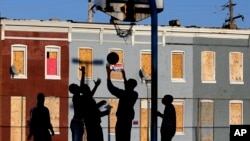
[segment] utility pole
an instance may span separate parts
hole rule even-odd
[[[92,8],[93,10],[92,4],[92,0],[88,0],[88,22],[92,22],[93,20],[93,11]]]
[[[237,5],[233,3],[233,0],[229,0],[229,3],[222,6],[223,7],[222,10],[225,10],[227,7],[229,10],[229,18],[225,20],[225,22],[223,26],[223,28],[236,29],[237,29],[237,24],[235,24],[234,20],[238,18],[242,18],[242,22],[244,20],[244,16],[243,15],[239,15],[234,17],[234,11],[233,7]]]

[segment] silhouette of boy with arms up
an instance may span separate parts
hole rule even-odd
[[[74,116],[71,122],[72,140],[75,141],[82,141],[82,139],[84,132],[84,122],[86,127],[87,133],[87,140],[90,141],[101,141],[103,140],[103,136],[102,129],[100,125],[101,119],[100,121],[100,117],[109,114],[109,110],[103,112],[99,111],[99,107],[104,105],[105,103],[106,105],[106,101],[102,101],[98,103],[97,104],[93,98],[94,94],[101,82],[101,81],[98,77],[97,81],[94,81],[95,85],[91,92],[89,85],[85,84],[85,68],[83,65],[80,69],[82,73],[82,74],[80,82],[80,88],[79,86],[75,84],[71,84],[69,87],[69,91],[73,94],[74,94],[72,101],[73,101],[74,109]]]
[[[116,87],[112,84],[111,78],[110,73],[111,75],[111,70],[109,65],[106,66],[107,76],[107,86],[110,93],[115,96],[119,99],[119,102],[116,114],[117,118],[116,127],[115,126],[116,137],[116,141],[130,141],[131,132],[132,122],[133,118],[134,120],[134,114],[135,114],[134,110],[134,106],[138,97],[138,93],[133,89],[137,86],[137,82],[135,79],[131,79],[127,80],[125,74],[125,72],[122,68],[121,72],[123,76],[125,88],[124,90]]]
[[[174,135],[175,135],[176,129],[176,112],[174,107],[172,103],[173,101],[173,96],[171,95],[165,95],[163,99],[162,98],[162,102],[165,106],[164,112],[162,115],[158,110],[157,115],[158,116],[162,118],[162,119],[161,130],[160,128],[161,136],[161,141],[171,141]]]
[[[72,133],[72,141],[82,141],[83,136],[84,132],[84,117],[86,113],[85,106],[84,108],[83,101],[81,93],[81,89],[79,88],[83,87],[85,79],[85,67],[81,67],[80,69],[82,73],[81,79],[80,82],[80,87],[76,84],[70,84],[69,86],[69,90],[73,95],[72,99],[74,110],[74,114],[70,124],[70,128]]]
[[[101,112],[98,108],[106,104],[106,101],[103,100],[97,103],[96,102],[93,97],[97,89],[101,82],[101,79],[98,78],[95,82],[94,80],[95,85],[93,89],[91,91],[90,88],[87,84],[84,84],[85,80],[85,78],[83,78],[82,77],[81,82],[80,90],[82,94],[82,100],[83,106],[85,109],[85,118],[84,122],[86,127],[87,135],[87,140],[90,141],[103,141],[103,133],[101,125],[101,117],[109,114],[109,109],[106,110]],[[86,74],[85,73],[83,69],[82,71],[82,75]]]
[[[39,93],[37,96],[37,106],[31,109],[30,116],[30,123],[29,127],[30,131],[29,130],[28,140],[30,140],[33,135],[34,141],[51,141],[51,135],[52,133],[52,137],[54,135],[54,131],[50,120],[50,115],[49,110],[48,108],[44,106],[45,97],[43,93]],[[51,134],[49,133],[51,132]]]

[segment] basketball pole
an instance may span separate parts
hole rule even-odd
[[[151,86],[152,84],[151,93],[151,141],[157,141],[157,97],[158,99],[157,92],[157,82],[158,74],[157,76],[158,54],[158,25],[157,13],[156,4],[155,0],[149,0],[150,2],[151,21],[151,60],[151,68],[152,78]]]

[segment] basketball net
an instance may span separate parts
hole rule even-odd
[[[120,22],[118,21],[113,18],[112,17],[110,21],[113,25],[114,24],[115,29],[118,36],[125,39],[125,40],[130,36],[132,35],[132,31],[133,27],[135,24],[136,23],[130,23],[130,25],[129,29],[122,29],[120,28],[118,23]]]

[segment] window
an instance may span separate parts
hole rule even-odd
[[[25,97],[17,96],[11,96],[10,102],[11,107],[10,108],[10,126],[11,124],[10,133],[10,141],[18,141],[16,140],[25,141],[26,139],[26,99]]]
[[[27,46],[25,45],[12,45],[11,52],[11,65],[12,65],[11,67],[14,74],[14,78],[21,78],[26,79],[27,77]]]
[[[112,106],[109,116],[109,133],[111,134],[115,134],[115,128],[117,119],[116,118],[116,112],[118,107],[119,99],[115,99],[117,98],[113,99],[109,99],[108,102],[109,105]]]
[[[54,131],[57,134],[59,134],[60,130],[59,129],[60,113],[59,111],[60,109],[60,98],[58,97],[45,97],[44,105],[49,109],[50,115],[51,124],[52,124]]]
[[[214,132],[214,102],[211,100],[201,100],[200,103],[200,116],[199,120],[200,118],[199,124],[200,122],[200,137],[202,141],[205,140],[213,140]]]
[[[48,79],[60,79],[60,62],[61,64],[60,60],[61,62],[60,56],[61,52],[60,51],[60,47],[56,46],[46,46],[45,49],[45,78]]]
[[[174,100],[173,104],[175,108],[176,112],[176,133],[183,134],[184,132],[184,101],[182,100]]]
[[[147,141],[149,140],[150,132],[150,121],[151,121],[150,117],[151,113],[151,109],[150,104],[151,106],[151,101],[148,99],[141,99],[141,103],[140,116],[140,141]]]
[[[184,52],[182,51],[173,51],[171,56],[172,58],[172,68],[171,66],[172,70],[171,74],[172,78],[171,76],[173,82],[183,82],[184,80]]]
[[[243,53],[237,52],[230,52],[229,57],[230,64],[229,66],[230,71],[229,69],[230,76],[230,83],[237,84],[243,84]]]
[[[93,61],[93,49],[89,47],[80,47],[79,49],[78,56],[80,61],[79,62],[79,68],[82,68],[80,67],[85,66],[85,75],[86,79],[92,79],[93,77],[92,71],[93,67],[92,63]],[[81,78],[81,74],[82,74],[80,70],[78,70],[78,74],[79,78]]]
[[[141,57],[140,63],[141,61],[140,65],[140,69],[144,71],[144,75],[146,76],[143,76],[147,79],[151,79],[151,51],[147,50],[143,51],[141,51],[140,56],[141,56],[140,59]]]
[[[205,83],[214,83],[216,82],[215,77],[215,52],[211,51],[203,51],[201,55],[201,64],[202,70],[201,68],[202,73],[201,74],[202,82]]]
[[[111,69],[115,70],[111,72],[111,79],[118,80],[123,80],[122,73],[121,74],[120,69],[123,69],[123,65],[124,61],[123,63],[124,60],[123,55],[124,57],[123,52],[123,50],[119,49],[110,49],[110,52],[114,52],[118,54],[119,58],[118,62],[116,64],[112,65],[111,64]]]
[[[233,100],[231,101],[230,102],[229,110],[230,118],[230,125],[239,125],[243,124],[243,102],[239,100]]]

